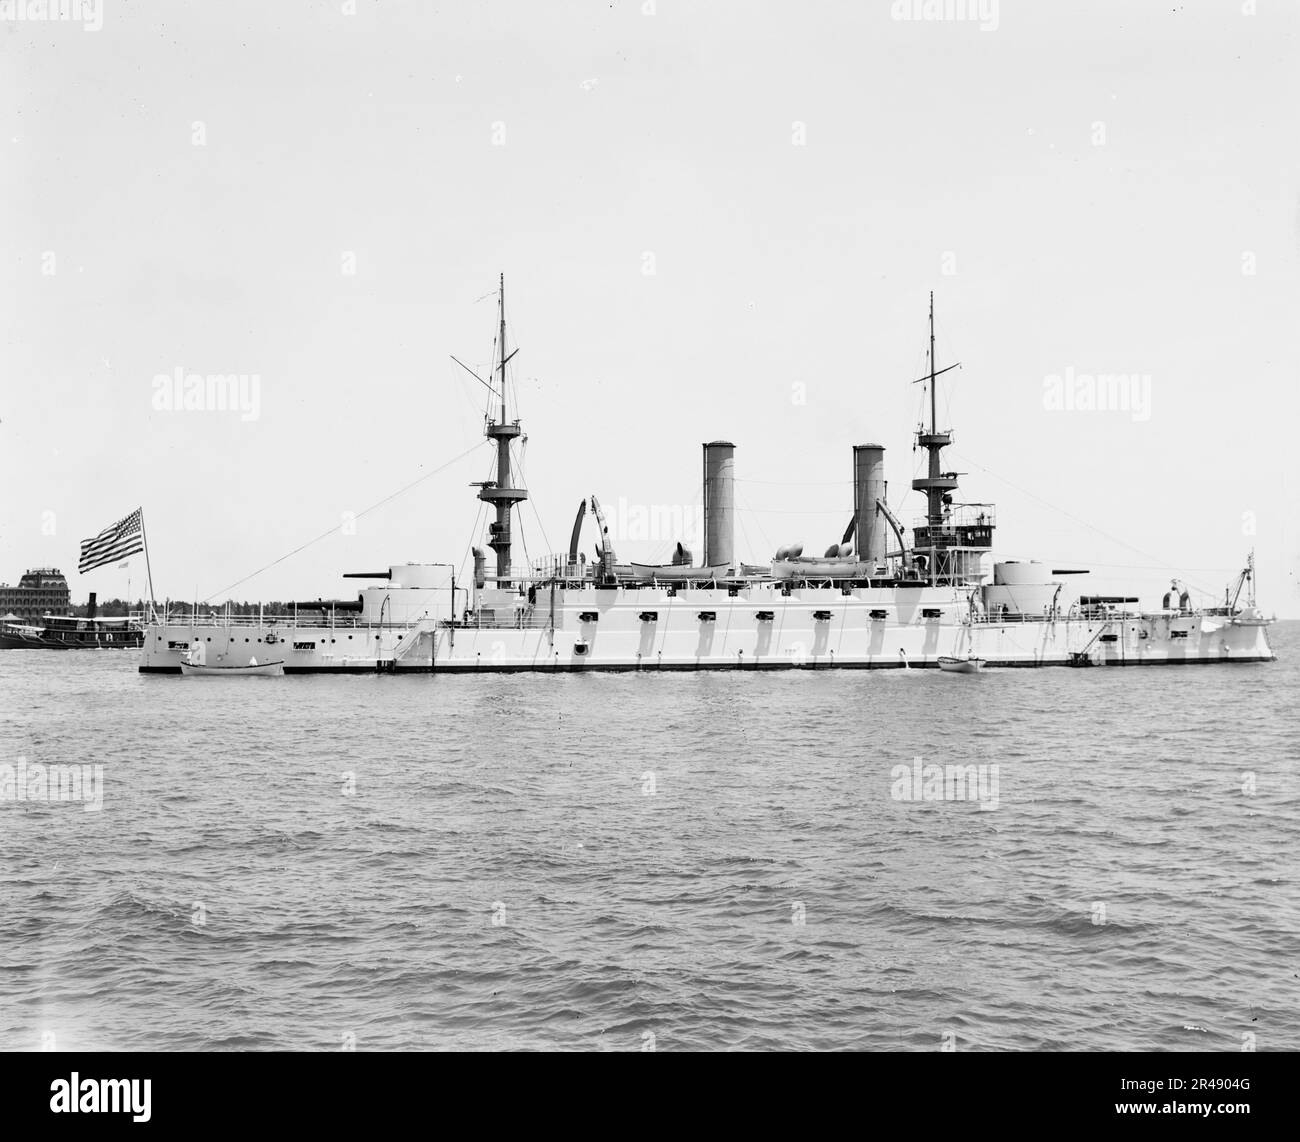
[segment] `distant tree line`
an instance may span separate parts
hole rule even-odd
[[[232,616],[245,617],[257,616],[260,608],[267,615],[292,613],[292,603],[273,601],[263,603],[231,600],[229,605]],[[96,611],[99,617],[124,617],[131,613],[147,612],[148,602],[141,599],[133,603],[117,598],[98,601]],[[189,616],[194,610],[194,603],[159,600],[157,605],[160,612],[166,607],[171,616]],[[203,616],[213,613],[224,615],[226,611],[226,603],[200,603],[198,607],[198,615]],[[77,617],[88,617],[88,602],[71,607],[71,613]]]

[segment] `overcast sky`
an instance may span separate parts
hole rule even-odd
[[[125,594],[127,570],[75,575],[79,540],[143,505],[158,597],[209,597],[326,531],[334,533],[230,592],[252,600],[353,594],[340,573],[409,561],[460,561],[484,528],[470,482],[486,478],[493,454],[481,435],[484,391],[449,358],[489,368],[497,274],[504,271],[514,358],[511,401],[529,435],[523,465],[534,499],[521,516],[529,557],[564,549],[578,500],[688,510],[699,501],[702,440],[737,443],[740,559],[765,562],[783,542],[819,549],[840,538],[852,510],[851,445],[884,443],[891,502],[908,525],[924,505],[908,486],[923,456],[911,450],[925,361],[928,291],[937,296],[940,365],[961,360],[939,392],[965,500],[997,503],[1000,553],[1095,570],[1090,587],[1163,593],[1170,573],[1217,592],[1255,546],[1263,606],[1300,617],[1300,480],[1294,472],[1300,236],[1296,4],[1234,0],[938,5],[939,20],[933,3],[646,3],[106,2],[98,21],[0,20],[0,253],[0,581],[49,563],[67,572],[76,598]],[[256,399],[241,411],[167,409],[155,377],[193,374],[257,376]],[[1099,374],[1130,375],[1136,408],[1053,408],[1053,398]],[[620,542],[619,558],[666,559],[675,535]],[[367,514],[368,507],[467,451],[470,455]]]

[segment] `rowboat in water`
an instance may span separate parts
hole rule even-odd
[[[211,665],[198,661],[191,661],[191,654],[182,656],[181,673],[185,676],[237,677],[246,676],[282,676],[284,672],[284,660],[278,660],[271,662],[258,663],[256,658],[251,658],[246,665]]]
[[[973,673],[981,671],[986,664],[986,660],[973,655],[963,658],[948,656],[939,656],[938,661],[939,669],[951,672],[966,673]]]

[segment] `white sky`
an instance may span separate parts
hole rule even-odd
[[[839,538],[851,513],[851,445],[885,443],[892,504],[909,525],[924,501],[909,491],[929,289],[937,294],[940,363],[963,361],[944,389],[964,499],[996,502],[1003,555],[1095,569],[1090,588],[1162,593],[1169,568],[1217,592],[1255,546],[1262,606],[1300,617],[1300,482],[1294,474],[1300,234],[1296,5],[1273,0],[1186,3],[1002,1],[994,21],[895,20],[891,3],[654,3],[462,3],[322,2],[107,3],[98,32],[65,22],[0,20],[0,379],[0,580],[48,563],[67,572],[76,598],[125,594],[127,571],[75,575],[79,540],[143,505],[158,597],[210,596],[477,444],[477,453],[233,591],[250,600],[354,594],[341,572],[464,557],[480,507],[467,483],[487,477],[492,452],[481,436],[482,391],[448,356],[487,368],[496,317],[490,294],[503,270],[533,500],[521,513],[530,557],[565,548],[578,500],[685,507],[698,502],[702,440],[737,443],[740,558],[758,562],[795,539],[816,550]],[[1066,371],[1150,376],[1150,415],[1044,409],[1044,377]],[[260,415],[154,409],[154,376],[183,372],[258,375]],[[673,538],[619,544],[619,558],[666,559]]]

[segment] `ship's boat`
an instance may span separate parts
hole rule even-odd
[[[864,578],[870,575],[872,568],[854,559],[805,557],[775,559],[771,568],[772,577],[779,580],[795,578],[823,579],[828,578]]]
[[[255,656],[250,656],[246,662],[240,663],[223,661],[224,655],[218,655],[218,662],[210,664],[207,660],[207,646],[196,638],[189,650],[181,655],[181,673],[186,676],[230,677],[253,676],[280,676],[284,674],[284,659],[259,663]]]
[[[252,676],[282,676],[284,672],[284,660],[278,660],[273,662],[259,663],[254,657],[245,665],[208,665],[190,661],[190,655],[182,657],[181,674],[187,676],[233,677]]]
[[[973,655],[964,658],[951,656],[940,656],[937,661],[941,670],[956,673],[974,673],[982,671],[986,664],[986,660]]]
[[[1234,626],[1267,626],[1276,620],[1265,616],[1257,607],[1248,606],[1230,620]]]
[[[730,565],[725,563],[710,566],[696,567],[676,565],[646,565],[633,562],[630,566],[633,577],[642,582],[660,581],[669,582],[696,581],[706,581],[724,578],[728,573]]]

